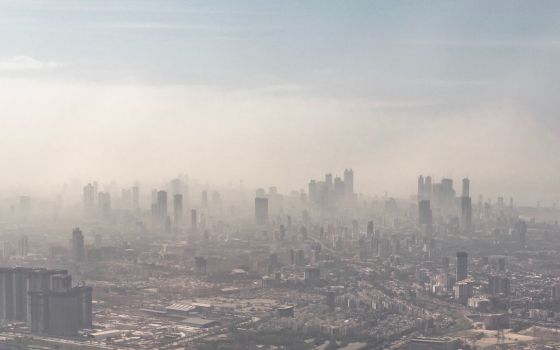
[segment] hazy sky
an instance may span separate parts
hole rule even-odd
[[[524,201],[553,201],[560,198],[560,98],[560,1],[99,1],[50,1],[1,0],[0,7],[0,158],[4,164],[0,173],[3,187],[28,188],[80,178],[130,182],[136,179],[164,179],[183,171],[212,184],[243,180],[250,187],[277,185],[282,192],[305,187],[310,177],[320,178],[324,172],[342,173],[345,167],[354,167],[358,191],[406,196],[414,192],[418,173],[459,178],[470,175],[474,194],[514,196]]]

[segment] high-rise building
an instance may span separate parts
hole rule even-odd
[[[174,211],[174,222],[175,228],[180,228],[183,224],[183,195],[181,194],[175,194],[173,198],[174,199],[173,203]]]
[[[460,219],[461,230],[464,232],[471,232],[472,228],[472,206],[471,197],[461,197],[461,221]]]
[[[467,278],[468,274],[468,254],[465,252],[457,252],[456,257],[456,281],[458,282],[463,280]]]
[[[196,231],[198,227],[197,216],[197,211],[196,209],[192,209],[191,212],[191,227],[193,231]]]
[[[418,179],[417,194],[418,201],[425,199],[425,183],[424,178],[421,174]]]
[[[524,220],[520,220],[515,224],[514,228],[514,232],[515,236],[514,238],[518,244],[518,246],[522,249],[526,248],[527,246],[526,242],[527,226],[526,222]]]
[[[165,227],[166,222],[168,214],[167,207],[167,192],[162,190],[157,192],[157,211],[160,224],[163,227]]]
[[[83,189],[83,202],[84,212],[88,215],[89,215],[93,212],[95,197],[95,190],[94,186],[90,183],[88,183]]]
[[[352,169],[345,169],[344,174],[344,183],[345,193],[348,199],[349,198],[353,198],[354,194],[354,174]]]
[[[75,228],[72,232],[71,247],[72,257],[75,262],[83,262],[85,259],[84,236],[79,228]]]
[[[268,221],[268,199],[266,198],[257,198],[259,197],[255,198],[255,213],[256,223],[259,225],[263,225],[267,223]]]
[[[427,235],[431,234],[432,228],[432,211],[430,205],[430,201],[428,200],[421,200],[418,205],[419,211],[419,225],[425,229],[425,234]]]
[[[462,197],[470,197],[470,180],[467,178],[463,178],[462,183]]]

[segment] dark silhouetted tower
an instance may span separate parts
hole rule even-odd
[[[456,281],[458,282],[463,280],[467,278],[468,274],[468,254],[465,252],[457,252],[456,257]]]
[[[71,247],[72,256],[75,262],[83,262],[85,259],[84,236],[79,228],[75,228],[72,232]]]

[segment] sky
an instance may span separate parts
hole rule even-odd
[[[256,188],[276,185],[282,193],[306,187],[310,178],[321,178],[325,172],[341,175],[345,168],[354,168],[356,190],[362,193],[406,197],[415,192],[417,175],[451,176],[459,183],[461,177],[470,176],[472,193],[490,196],[512,196],[524,203],[552,203],[560,199],[560,119],[558,115],[560,82],[560,1],[169,1],[57,1],[1,0],[0,7],[0,157],[4,165],[0,174],[1,190],[34,191],[75,179],[119,182],[124,185],[142,179],[163,180],[184,172],[204,182],[219,184],[243,182]]]

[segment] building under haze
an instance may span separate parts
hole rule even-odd
[[[85,252],[84,237],[81,230],[79,228],[75,228],[72,232],[71,245],[71,249],[72,257],[75,262],[81,262],[85,261]]]
[[[463,280],[467,278],[468,276],[468,254],[465,252],[457,252],[456,257],[456,281],[458,282]]]
[[[72,279],[66,270],[49,270],[41,268],[29,268],[17,267],[15,268],[0,268],[0,319],[4,321],[14,321],[27,322],[32,333],[37,334],[72,337],[77,336],[80,329],[87,328],[92,328],[92,288],[84,286],[72,287]]]
[[[269,214],[268,209],[268,198],[255,197],[255,215],[256,223],[259,225],[263,225],[267,223]]]

